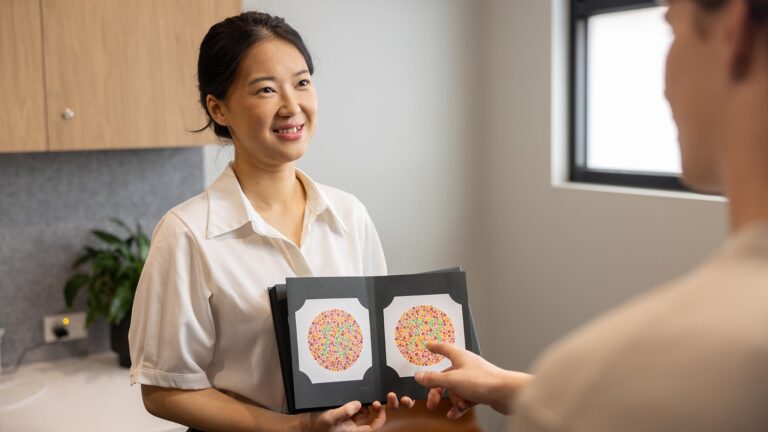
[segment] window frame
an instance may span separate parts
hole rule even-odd
[[[569,117],[569,181],[573,182],[652,189],[680,191],[692,191],[682,183],[679,175],[632,171],[611,170],[588,168],[586,160],[587,145],[586,141],[587,133],[587,42],[588,32],[587,19],[597,15],[660,6],[658,0],[570,0],[570,12],[569,23],[570,27],[569,72],[570,90]]]

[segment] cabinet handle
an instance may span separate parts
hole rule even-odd
[[[70,120],[75,117],[75,112],[70,108],[65,108],[65,109],[62,114],[63,119],[66,120]]]

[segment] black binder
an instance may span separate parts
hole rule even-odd
[[[288,413],[295,413],[335,408],[355,399],[370,405],[375,399],[385,404],[387,392],[393,391],[399,396],[409,396],[414,399],[425,399],[429,390],[416,383],[412,376],[402,376],[387,363],[387,342],[391,353],[395,352],[392,341],[393,337],[385,334],[384,310],[397,299],[398,304],[407,306],[410,299],[424,305],[414,306],[426,311],[440,310],[422,300],[438,299],[449,302],[454,311],[460,310],[464,342],[463,347],[480,355],[479,345],[468,301],[465,273],[458,267],[434,272],[416,274],[366,277],[334,277],[288,278],[286,283],[269,288],[269,293],[286,397]],[[333,299],[357,300],[368,322],[369,334],[356,330],[369,342],[371,366],[356,365],[358,370],[366,370],[361,376],[341,381],[332,380],[337,373],[324,372],[323,379],[332,381],[316,382],[306,373],[300,370],[300,349],[304,349],[304,359],[313,358],[306,355],[309,333],[301,341],[297,324],[297,315],[308,301],[323,300],[335,305]],[[423,332],[430,331],[439,337],[440,331],[422,326]],[[438,319],[439,324],[452,321]],[[461,332],[451,327],[457,336]],[[395,322],[390,318],[390,327]],[[304,328],[308,327],[304,318]]]

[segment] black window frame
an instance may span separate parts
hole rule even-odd
[[[682,183],[679,175],[633,171],[607,170],[588,168],[586,163],[587,109],[587,55],[588,19],[597,15],[660,6],[656,0],[570,0],[570,48],[569,71],[570,83],[569,132],[569,180],[575,182],[652,189],[683,191],[691,191]]]

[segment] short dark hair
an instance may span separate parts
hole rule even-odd
[[[270,38],[282,38],[296,47],[305,59],[309,73],[313,75],[314,69],[311,57],[299,33],[282,18],[259,12],[249,11],[236,16],[230,17],[212,26],[201,42],[198,61],[198,86],[200,94],[200,102],[208,117],[208,122],[198,133],[211,126],[216,135],[222,138],[232,139],[231,135],[227,127],[217,124],[213,119],[207,107],[206,98],[209,94],[219,99],[224,99],[235,77],[244,56],[248,49],[257,43]]]
[[[764,22],[768,22],[768,0],[745,0],[750,10],[750,17],[755,21],[763,23]],[[727,0],[694,0],[694,2],[704,9],[707,10],[717,10],[725,4]]]

